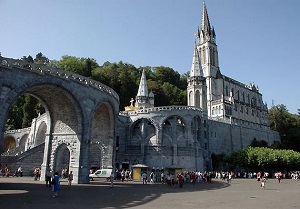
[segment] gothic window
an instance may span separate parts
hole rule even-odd
[[[232,95],[230,96],[234,97],[234,89],[232,87],[231,92]]]
[[[204,127],[206,127],[206,120],[204,120]]]
[[[250,95],[248,93],[247,98],[247,103],[250,104]]]
[[[225,89],[225,96],[228,96],[229,92],[228,94],[228,86],[226,86]]]
[[[196,96],[195,100],[196,98],[195,105],[198,109],[199,107],[200,109],[200,94],[198,90],[196,92]]]
[[[193,91],[190,91],[189,94],[189,106],[193,106],[194,105],[193,102]]]
[[[245,102],[245,95],[243,91],[242,96],[242,101]]]
[[[203,54],[202,52],[203,56],[203,63],[206,63],[206,55],[205,48],[203,48]]]
[[[238,89],[237,94],[237,99],[240,100],[240,93]]]
[[[214,58],[213,53],[213,49],[210,49],[210,62],[213,66],[214,64]]]

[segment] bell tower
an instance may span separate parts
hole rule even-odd
[[[207,104],[208,116],[211,112],[212,102],[214,100],[220,100],[220,95],[215,87],[218,84],[217,79],[221,78],[221,73],[219,67],[218,55],[218,51],[216,41],[216,35],[215,31],[213,27],[211,27],[206,6],[205,2],[203,2],[202,19],[201,23],[201,27],[198,27],[196,38],[197,48],[199,52],[200,60],[203,71],[203,76],[206,80],[207,92],[206,91],[207,97]]]
[[[207,109],[207,92],[206,81],[204,77],[203,76],[203,72],[201,64],[200,56],[199,52],[197,48],[196,41],[195,43],[194,52],[192,61],[192,65],[190,73],[190,77],[188,79],[187,95],[188,97],[188,106],[192,106],[195,107],[200,108],[204,111],[208,110]]]

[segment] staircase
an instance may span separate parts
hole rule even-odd
[[[42,161],[43,163],[44,149],[45,143],[43,143],[39,145],[26,151],[19,155],[11,155],[11,153],[15,153],[10,151],[10,155],[5,154],[7,153],[3,153],[0,158],[1,168],[4,168],[5,165],[7,165],[10,171],[11,176],[15,173],[16,169],[20,166],[22,167],[23,175],[26,176],[33,176],[33,171],[35,167],[41,167]]]

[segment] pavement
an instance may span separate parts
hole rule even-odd
[[[177,185],[170,187],[164,184],[144,185],[140,182],[115,182],[112,189],[109,183],[101,180],[97,180],[85,185],[74,185],[68,186],[66,180],[61,180],[61,190],[57,197],[53,198],[51,189],[45,186],[45,182],[41,181],[34,181],[33,177],[0,177],[0,206],[4,209],[51,209],[101,209],[128,208],[163,209],[168,208],[177,209],[181,208],[188,209],[202,208],[209,209],[252,209],[256,208],[271,209],[300,209],[300,180],[283,179],[280,184],[276,179],[268,179],[265,189],[261,189],[258,182],[254,179],[233,179],[231,184],[227,184],[225,181],[214,179],[211,184],[207,183],[197,183],[195,186],[190,183],[185,183],[181,189]]]

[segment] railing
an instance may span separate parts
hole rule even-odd
[[[29,126],[28,128],[18,129],[5,131],[4,134],[4,135],[11,134],[19,133],[26,132],[30,132],[31,128]]]
[[[119,101],[119,97],[117,93],[111,88],[99,82],[94,80],[74,73],[59,69],[47,66],[47,65],[42,64],[30,63],[26,61],[8,58],[2,57],[0,55],[0,65],[11,69],[14,67],[20,68],[26,70],[33,71],[40,74],[44,75],[47,74],[59,77],[67,80],[71,80],[85,85],[91,86],[112,96],[117,100]]]
[[[190,106],[162,106],[160,107],[146,108],[135,111],[124,111],[119,113],[122,115],[134,115],[138,114],[147,113],[163,111],[183,110],[201,111],[203,109]]]

